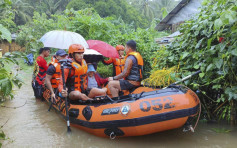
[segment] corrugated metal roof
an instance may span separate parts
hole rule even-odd
[[[166,23],[175,15],[185,6],[191,1],[189,0],[183,0],[168,14],[156,27],[157,30],[160,31],[164,30],[168,24]]]

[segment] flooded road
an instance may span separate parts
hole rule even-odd
[[[86,147],[95,148],[111,148],[109,147],[118,148],[122,147],[129,148],[142,148],[146,147],[157,148],[191,148],[189,147],[198,148],[235,148],[237,144],[237,127],[232,127],[225,125],[199,123],[195,133],[188,132],[186,133],[182,132],[182,129],[177,129],[139,137],[133,137],[117,138],[113,140],[97,137],[73,127],[72,128],[72,134],[67,134],[66,122],[53,110],[48,113],[48,105],[44,102],[34,99],[33,93],[30,82],[31,76],[25,78],[25,83],[20,90],[16,91],[15,99],[8,101],[3,104],[7,107],[0,107],[0,126],[4,125],[3,130],[9,139],[2,141],[3,145],[3,148],[40,147],[73,147],[88,148]],[[231,132],[225,133],[216,133],[212,128],[224,128],[232,131]]]

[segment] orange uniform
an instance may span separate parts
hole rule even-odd
[[[106,61],[105,62],[105,59],[103,63],[108,65],[112,63],[113,63],[113,69],[114,67],[113,72],[113,76],[119,75],[124,69],[125,62],[125,58],[110,58],[110,59]]]

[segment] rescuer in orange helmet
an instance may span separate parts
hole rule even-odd
[[[125,49],[123,45],[117,45],[116,47],[116,51],[117,50],[119,54],[119,58],[109,58],[108,60],[104,60],[102,61],[105,65],[109,65],[109,64],[113,63],[113,76],[119,75],[124,69],[125,61],[124,55],[124,51]]]

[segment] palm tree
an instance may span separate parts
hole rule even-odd
[[[154,18],[154,10],[151,4],[152,4],[152,1],[147,0],[143,0],[141,4],[141,8],[140,9],[142,14],[147,17],[151,20]]]
[[[154,18],[154,12],[155,12],[153,7],[152,6],[153,1],[151,0],[128,0],[128,3],[134,7],[139,9],[138,10],[142,13],[140,14],[142,14],[151,20]]]
[[[136,8],[138,8],[140,12],[146,16],[147,17],[151,19],[153,18],[157,18],[162,19],[162,16],[163,10],[167,10],[167,12],[169,12],[182,0],[127,0],[129,4],[130,4]]]
[[[31,17],[29,12],[33,9],[33,7],[29,5],[30,4],[24,2],[21,0],[12,0],[12,4],[11,6],[13,11],[15,15],[15,17],[14,22],[19,25],[20,24],[25,24],[26,22],[31,20]]]

